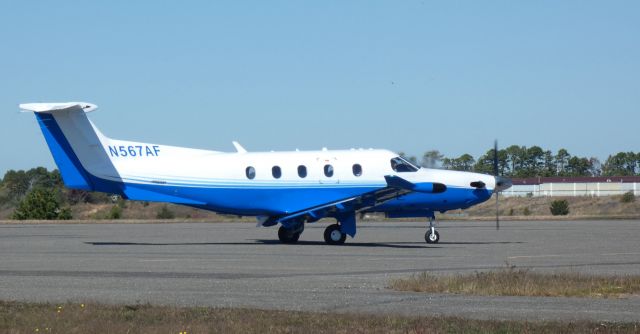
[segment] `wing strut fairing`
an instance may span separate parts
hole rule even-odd
[[[341,231],[352,237],[356,235],[356,224],[355,213],[359,211],[365,211],[388,201],[402,196],[415,191],[424,192],[442,192],[447,189],[444,185],[437,183],[414,184],[398,176],[385,176],[387,183],[386,187],[357,196],[348,198],[295,212],[284,216],[260,217],[258,225],[263,226],[272,226],[279,223],[286,227],[293,227],[304,222],[315,222],[326,217],[332,217],[337,219],[340,223]],[[444,186],[444,190],[440,189]]]

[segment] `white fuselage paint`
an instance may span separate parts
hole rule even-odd
[[[277,189],[290,188],[301,189],[344,188],[372,188],[386,186],[385,176],[397,175],[412,183],[443,183],[449,189],[455,188],[473,190],[469,183],[479,181],[485,184],[486,190],[491,191],[495,188],[496,182],[493,176],[483,174],[422,168],[414,172],[397,172],[392,169],[391,160],[398,155],[388,150],[368,149],[268,152],[246,152],[242,148],[238,152],[230,153],[111,139],[103,135],[89,120],[81,109],[82,103],[74,106],[70,104],[52,105],[35,104],[22,107],[30,111],[51,113],[84,169],[96,178],[117,183],[161,187],[172,186],[188,188],[227,189],[239,188],[254,189]],[[247,167],[255,168],[255,178],[249,179],[246,174]],[[332,165],[333,176],[324,175],[324,165]],[[305,166],[307,174],[304,178],[298,175],[298,166]],[[354,175],[353,164],[361,165],[362,175]],[[282,172],[279,178],[274,177],[272,170],[276,165]],[[96,106],[87,104],[84,110],[94,110]]]

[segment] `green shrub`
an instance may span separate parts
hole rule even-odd
[[[555,216],[560,215],[568,215],[569,213],[569,208],[568,201],[566,200],[554,200],[551,204],[550,209],[551,213]]]
[[[512,207],[509,212],[509,216],[513,216],[514,214],[514,210]]]
[[[523,214],[524,216],[528,216],[532,214],[531,213],[528,207],[525,207],[523,210]]]
[[[106,217],[109,219],[120,219],[122,216],[122,208],[118,205],[114,205],[109,212],[108,216]]]
[[[119,206],[122,209],[127,208],[127,201],[121,197],[116,195],[117,198],[116,199],[115,204]],[[113,196],[112,197],[113,199]]]
[[[156,217],[159,219],[173,219],[175,218],[175,214],[166,206],[168,205],[163,205],[160,210],[157,214]]]
[[[69,208],[60,209],[60,204],[53,190],[42,188],[36,188],[28,193],[20,203],[13,213],[12,218],[17,220],[36,219],[48,220],[65,219],[71,219],[71,212]]]
[[[59,220],[70,220],[74,217],[72,217],[72,212],[70,207],[66,207],[61,209],[59,214],[58,217]]]
[[[622,203],[631,203],[635,201],[635,196],[633,192],[634,191],[628,191],[622,195],[621,200]]]
[[[10,198],[1,193],[0,194],[0,206],[2,206],[8,203],[10,203]]]

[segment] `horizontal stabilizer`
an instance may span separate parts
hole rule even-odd
[[[66,110],[72,110],[77,109],[81,110],[85,112],[89,112],[93,111],[97,109],[97,105],[89,103],[83,102],[65,102],[61,103],[30,103],[20,104],[19,107],[22,110],[26,112],[50,112]]]

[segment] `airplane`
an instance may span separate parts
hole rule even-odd
[[[467,208],[486,201],[494,194],[509,188],[512,184],[510,179],[498,175],[497,158],[497,141],[494,148],[494,175],[446,170],[422,168],[391,151],[380,149],[362,149],[276,152],[249,152],[238,143],[233,141],[236,152],[223,152],[113,139],[103,135],[89,119],[86,114],[97,109],[95,104],[80,102],[59,103],[30,103],[18,105],[22,111],[34,113],[66,187],[115,194],[129,200],[175,203],[225,214],[257,217],[258,226],[274,226],[279,224],[278,237],[282,243],[290,244],[298,242],[306,223],[314,223],[323,218],[333,218],[338,223],[329,225],[323,234],[326,244],[335,245],[344,244],[347,236],[354,238],[356,234],[356,216],[374,212],[383,213],[389,218],[427,218],[429,223],[424,240],[430,244],[438,243],[441,237],[435,227],[435,213]]]

